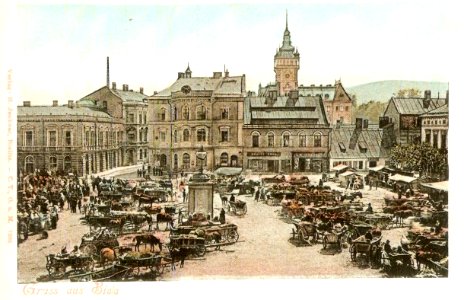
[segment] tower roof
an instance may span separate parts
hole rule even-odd
[[[286,24],[284,32],[282,45],[278,50],[276,54],[276,56],[281,57],[294,57],[298,55],[295,51],[295,47],[292,46],[291,39],[290,31],[288,29],[288,13],[286,13]]]

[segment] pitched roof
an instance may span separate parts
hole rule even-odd
[[[86,107],[78,107],[70,108],[67,106],[59,106],[55,107],[47,106],[29,106],[31,107],[18,106],[17,113],[18,117],[21,116],[88,116],[104,118],[112,118],[109,114],[105,112],[91,109]]]
[[[332,130],[331,139],[331,143],[330,158],[367,158],[384,157],[386,153],[381,146],[382,136],[383,134],[381,129],[363,129],[357,132],[357,137],[355,141],[352,137],[356,136],[355,128],[337,128]],[[349,147],[351,142],[355,147]]]
[[[117,90],[110,89],[116,96],[120,97],[123,101],[124,102],[143,102],[143,99],[147,97],[147,96],[139,92],[133,91],[125,91],[117,89]]]
[[[445,115],[449,115],[449,107],[446,103],[445,105],[439,107],[424,114],[421,116],[432,116]]]
[[[181,91],[182,86],[190,86],[192,91],[210,91],[218,95],[224,94],[229,95],[237,95],[242,93],[242,84],[243,76],[234,76],[232,77],[222,77],[218,78],[206,77],[179,78],[169,87],[161,91],[152,97],[166,97],[171,96],[172,93]]]
[[[391,100],[400,114],[414,115],[423,114],[442,106],[445,105],[445,99],[439,99],[435,98],[431,99],[430,104],[428,108],[424,108],[424,98],[392,98]]]

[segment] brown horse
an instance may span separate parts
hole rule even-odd
[[[150,251],[154,252],[154,246],[157,245],[158,245],[160,252],[162,251],[162,245],[161,240],[157,237],[153,235],[138,235],[134,237],[133,242],[136,241],[135,249],[136,251],[140,251],[140,249],[139,248],[141,243],[144,243],[145,245],[145,249],[147,244],[150,244]]]
[[[170,229],[168,228],[173,228],[174,224],[174,219],[172,215],[166,213],[160,212],[162,213],[158,213],[156,217],[156,227],[158,231],[159,229],[159,223],[166,223],[165,231],[166,230]]]
[[[111,262],[116,261],[117,257],[116,251],[114,249],[110,248],[104,248],[100,250],[100,262],[102,266],[105,266],[107,262]]]
[[[196,249],[192,248],[171,248],[173,249],[169,249],[171,260],[171,270],[175,270],[176,269],[175,264],[177,261],[180,261],[180,268],[183,268],[185,259],[190,255],[192,255],[196,253]]]

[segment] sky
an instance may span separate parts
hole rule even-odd
[[[228,69],[231,76],[246,75],[247,90],[257,90],[259,83],[266,84],[274,81],[273,61],[276,50],[281,44],[285,27],[285,17],[288,10],[288,24],[293,44],[300,53],[299,84],[332,84],[340,78],[346,87],[375,81],[396,79],[446,82],[450,80],[448,66],[453,65],[453,57],[444,46],[457,32],[456,19],[448,17],[455,12],[448,6],[438,1],[425,2],[405,1],[327,1],[276,3],[232,3],[208,4],[202,3],[169,5],[165,2],[159,3],[128,5],[117,4],[103,5],[96,1],[97,5],[85,4],[46,4],[34,5],[29,2],[19,3],[16,8],[16,20],[14,67],[18,85],[18,99],[31,101],[33,105],[51,105],[53,99],[63,104],[70,100],[77,100],[106,84],[106,57],[110,57],[110,81],[115,82],[120,89],[124,83],[134,90],[144,87],[145,94],[151,95],[168,87],[177,79],[177,73],[184,71],[189,63],[193,76],[212,76],[213,72]]]

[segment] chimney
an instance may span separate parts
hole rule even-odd
[[[53,100],[52,108],[53,107],[57,107],[58,105],[58,100]]]
[[[112,82],[112,90],[116,90],[117,89],[116,86],[116,82]]]
[[[140,94],[143,94],[144,90],[144,88],[142,87],[140,87]]]
[[[109,66],[109,57],[107,57],[107,79],[106,77],[107,81],[107,87],[109,88],[110,79]]]
[[[73,108],[74,107],[73,100],[68,100],[68,108]]]
[[[423,105],[424,109],[428,109],[430,105],[431,99],[431,91],[429,90],[425,90],[424,94]]]
[[[245,92],[246,90],[246,78],[245,74],[242,75],[241,88],[241,92]]]
[[[23,101],[23,106],[26,107],[30,107],[31,106],[31,102],[29,101]]]
[[[76,101],[75,106],[75,108],[80,108],[80,103]]]
[[[369,123],[368,119],[364,119],[363,122],[363,127],[364,129],[368,129],[368,125]]]
[[[356,122],[355,125],[356,123],[355,129],[357,130],[361,130],[362,128],[363,123],[363,119],[361,118],[356,118]]]
[[[182,72],[178,72],[178,78],[177,79],[185,78],[185,74]]]
[[[213,72],[213,78],[217,78],[215,79],[220,78],[222,77],[222,72]]]
[[[445,102],[447,106],[449,103],[449,90],[447,90],[446,93]]]
[[[224,73],[225,78],[226,77],[229,77],[229,72],[227,68]]]

